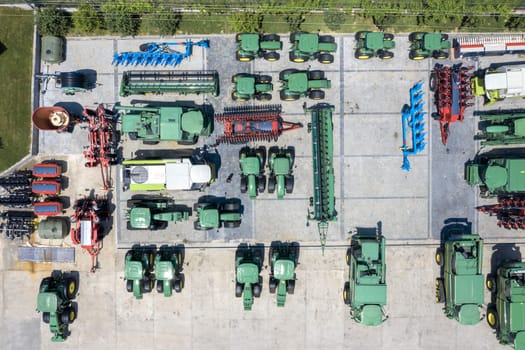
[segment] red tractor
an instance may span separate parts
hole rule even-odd
[[[471,85],[470,80],[473,75],[472,71],[473,67],[463,67],[459,64],[450,67],[437,64],[431,73],[430,80],[430,90],[434,92],[437,112],[432,115],[434,119],[440,120],[440,125],[442,142],[445,146],[448,140],[450,123],[458,121],[463,121],[465,109],[473,105],[470,101],[473,97],[471,91]]]

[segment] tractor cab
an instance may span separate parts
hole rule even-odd
[[[151,209],[147,208],[136,207],[131,209],[129,214],[130,218],[130,224],[132,228],[137,229],[146,229],[150,227],[151,223],[151,215],[150,210]]]

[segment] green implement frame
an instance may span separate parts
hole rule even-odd
[[[219,76],[217,71],[179,71],[171,70],[167,71],[159,70],[152,70],[150,71],[124,71],[121,82],[119,96],[124,97],[129,95],[144,94],[152,94],[175,93],[186,95],[187,94],[194,94],[209,93],[215,96],[219,96]]]
[[[332,114],[334,107],[328,104],[318,104],[306,109],[311,115],[311,123],[309,123],[309,130],[312,134],[312,142],[314,196],[310,198],[310,203],[314,210],[308,212],[308,219],[318,221],[318,226],[323,254],[325,247],[329,221],[335,221],[337,216],[335,205],[333,155],[333,131]]]

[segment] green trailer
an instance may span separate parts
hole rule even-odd
[[[500,145],[521,144],[525,143],[525,113],[504,113],[502,114],[490,114],[480,115],[480,132],[475,137],[476,140],[481,140],[481,145],[484,146]]]
[[[167,228],[169,222],[174,222],[185,221],[189,219],[190,209],[187,210],[180,206],[175,206],[172,199],[170,198],[158,196],[134,196],[126,202],[128,210],[127,217],[127,230],[163,230]]]
[[[276,61],[281,57],[277,51],[282,49],[282,43],[280,40],[280,36],[276,34],[264,34],[266,35],[255,33],[239,33],[236,36],[237,51],[236,49],[236,60],[243,62],[249,62],[256,58],[261,57],[268,61]]]
[[[255,298],[259,298],[262,290],[262,278],[260,274],[262,268],[264,257],[261,253],[260,248],[255,246],[242,246],[237,249],[235,257],[236,278],[235,289],[235,296],[238,298],[243,297],[243,302],[244,310],[247,311],[252,310],[252,306]]]
[[[182,253],[180,250],[170,247],[161,247],[155,255],[155,269],[156,289],[158,293],[162,293],[166,297],[171,297],[173,289],[177,293],[181,293],[183,286],[183,276],[181,272],[183,267],[183,260]]]
[[[310,71],[306,70],[286,69],[280,72],[279,77],[281,83],[280,96],[281,100],[288,101],[295,101],[302,97],[308,97],[314,100],[319,100],[324,99],[325,95],[323,89],[327,89],[331,88],[331,81],[325,78],[325,72],[317,70]]]
[[[384,237],[376,232],[376,235],[370,235],[357,233],[352,236],[351,245],[346,254],[346,261],[349,268],[349,281],[345,283],[343,291],[343,299],[345,303],[350,306],[352,318],[357,322],[369,326],[376,326],[384,322],[386,319],[383,309],[387,301],[386,268],[385,253],[386,246]]]
[[[124,106],[115,106],[116,110],[127,111],[121,114],[121,132],[127,134],[130,140],[142,140],[144,144],[156,144],[162,141],[176,141],[180,144],[185,145],[194,145],[198,140],[199,136],[209,136],[213,130],[213,118],[205,113],[200,109],[196,107],[175,106],[165,107],[146,107]]]
[[[480,322],[480,309],[484,302],[484,295],[482,266],[483,260],[483,242],[479,235],[471,234],[456,234],[447,238],[441,247],[436,250],[435,259],[436,263],[442,268],[443,273],[440,277],[436,279],[436,302],[445,304],[444,309],[445,315],[449,318],[453,319],[464,325],[474,325]]]
[[[291,62],[301,63],[312,60],[318,60],[320,63],[327,64],[333,63],[334,59],[334,54],[337,50],[337,45],[333,36],[329,35],[320,35],[316,33],[295,32],[290,35],[291,49],[289,53],[289,58]]]
[[[162,70],[145,70],[141,71],[123,71],[119,95],[122,97],[133,95],[175,93],[184,95],[191,94],[201,94],[208,93],[214,96],[219,96],[219,76],[217,71],[184,71],[170,70],[166,71]]]
[[[365,31],[361,31],[356,33],[355,37],[356,41],[356,46],[355,57],[358,59],[368,59],[372,57],[378,57],[381,59],[390,59],[394,57],[394,53],[389,50],[395,48],[394,35],[389,33]]]
[[[269,255],[269,259],[271,267],[269,282],[269,292],[272,294],[277,294],[277,307],[284,307],[286,300],[287,294],[294,294],[296,277],[295,270],[298,264],[299,250],[298,245],[290,243],[274,242],[270,248]]]
[[[409,35],[410,47],[409,58],[413,60],[422,60],[431,57],[437,59],[447,59],[449,56],[449,52],[451,45],[447,34],[422,32],[414,32]]]
[[[42,319],[44,323],[49,324],[53,337],[50,339],[54,342],[63,342],[70,334],[68,325],[75,321],[77,313],[76,307],[71,300],[75,299],[78,289],[78,285],[77,280],[73,277],[71,273],[65,273],[55,270],[50,277],[45,278],[41,281],[37,298],[37,311],[42,313]]]
[[[275,146],[270,148],[268,152],[268,164],[270,172],[268,179],[268,192],[271,193],[277,192],[277,199],[284,199],[285,193],[292,194],[294,187],[294,177],[292,173],[294,162],[294,151],[293,147],[281,148]]]
[[[490,327],[496,331],[496,336],[500,343],[513,346],[517,350],[525,350],[525,263],[520,261],[504,261],[497,269],[495,276],[491,275],[487,275],[486,286],[495,298],[495,302],[488,305],[486,318]]]
[[[516,193],[525,193],[525,159],[521,158],[492,158],[482,155],[473,160],[467,162],[465,168],[465,179],[470,186],[479,185],[481,196],[492,196]]]
[[[126,283],[126,289],[128,293],[133,293],[134,297],[139,300],[143,298],[143,293],[150,293],[154,285],[154,256],[153,252],[146,248],[142,247],[138,247],[132,249],[125,254],[125,270],[124,279]]]
[[[240,184],[240,189],[241,193],[248,193],[250,199],[255,199],[259,193],[264,192],[266,187],[266,177],[264,174],[266,159],[266,152],[263,146],[257,149],[248,147],[243,147],[239,153],[239,162],[241,171]]]
[[[272,78],[268,75],[259,75],[244,73],[238,73],[232,77],[232,82],[234,85],[233,91],[231,96],[234,101],[243,102],[254,98],[260,101],[268,101],[272,99],[271,93],[273,89]]]

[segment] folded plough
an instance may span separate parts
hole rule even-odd
[[[207,48],[209,47],[209,40],[202,40],[195,43],[188,39],[186,41],[161,43],[151,42],[142,44],[139,48],[140,52],[124,52],[115,54],[112,63],[114,65],[122,65],[126,66],[131,65],[135,66],[139,65],[146,66],[177,66],[185,59],[192,56],[193,46],[197,46]],[[185,46],[185,50],[181,52],[177,51],[173,48],[175,46]]]
[[[408,171],[410,170],[410,163],[408,159],[408,155],[414,155],[421,152],[425,149],[426,143],[424,140],[426,134],[424,131],[425,123],[424,118],[427,112],[423,112],[424,105],[422,88],[423,82],[419,82],[410,89],[410,105],[404,105],[402,111],[402,123],[403,145],[401,149],[403,153],[403,162],[402,169]],[[408,146],[408,130],[411,130],[411,137],[412,145]]]
[[[525,229],[525,198],[521,197],[499,197],[497,204],[481,206],[477,207],[478,211],[485,213],[491,216],[496,216],[498,226],[508,229]]]
[[[224,124],[224,134],[217,138],[216,144],[222,143],[241,144],[256,141],[277,141],[278,137],[284,132],[294,130],[302,127],[302,123],[295,123],[284,121],[281,116],[281,105],[258,105],[256,106],[228,107],[224,109],[223,113],[215,115],[215,120]]]
[[[430,89],[435,92],[435,101],[438,113],[434,117],[440,121],[442,143],[446,145],[448,140],[450,123],[464,120],[464,112],[466,108],[474,104],[468,101],[473,98],[471,87],[471,79],[474,74],[472,71],[473,67],[461,67],[461,64],[456,64],[451,67],[438,65],[432,70],[430,78]]]

